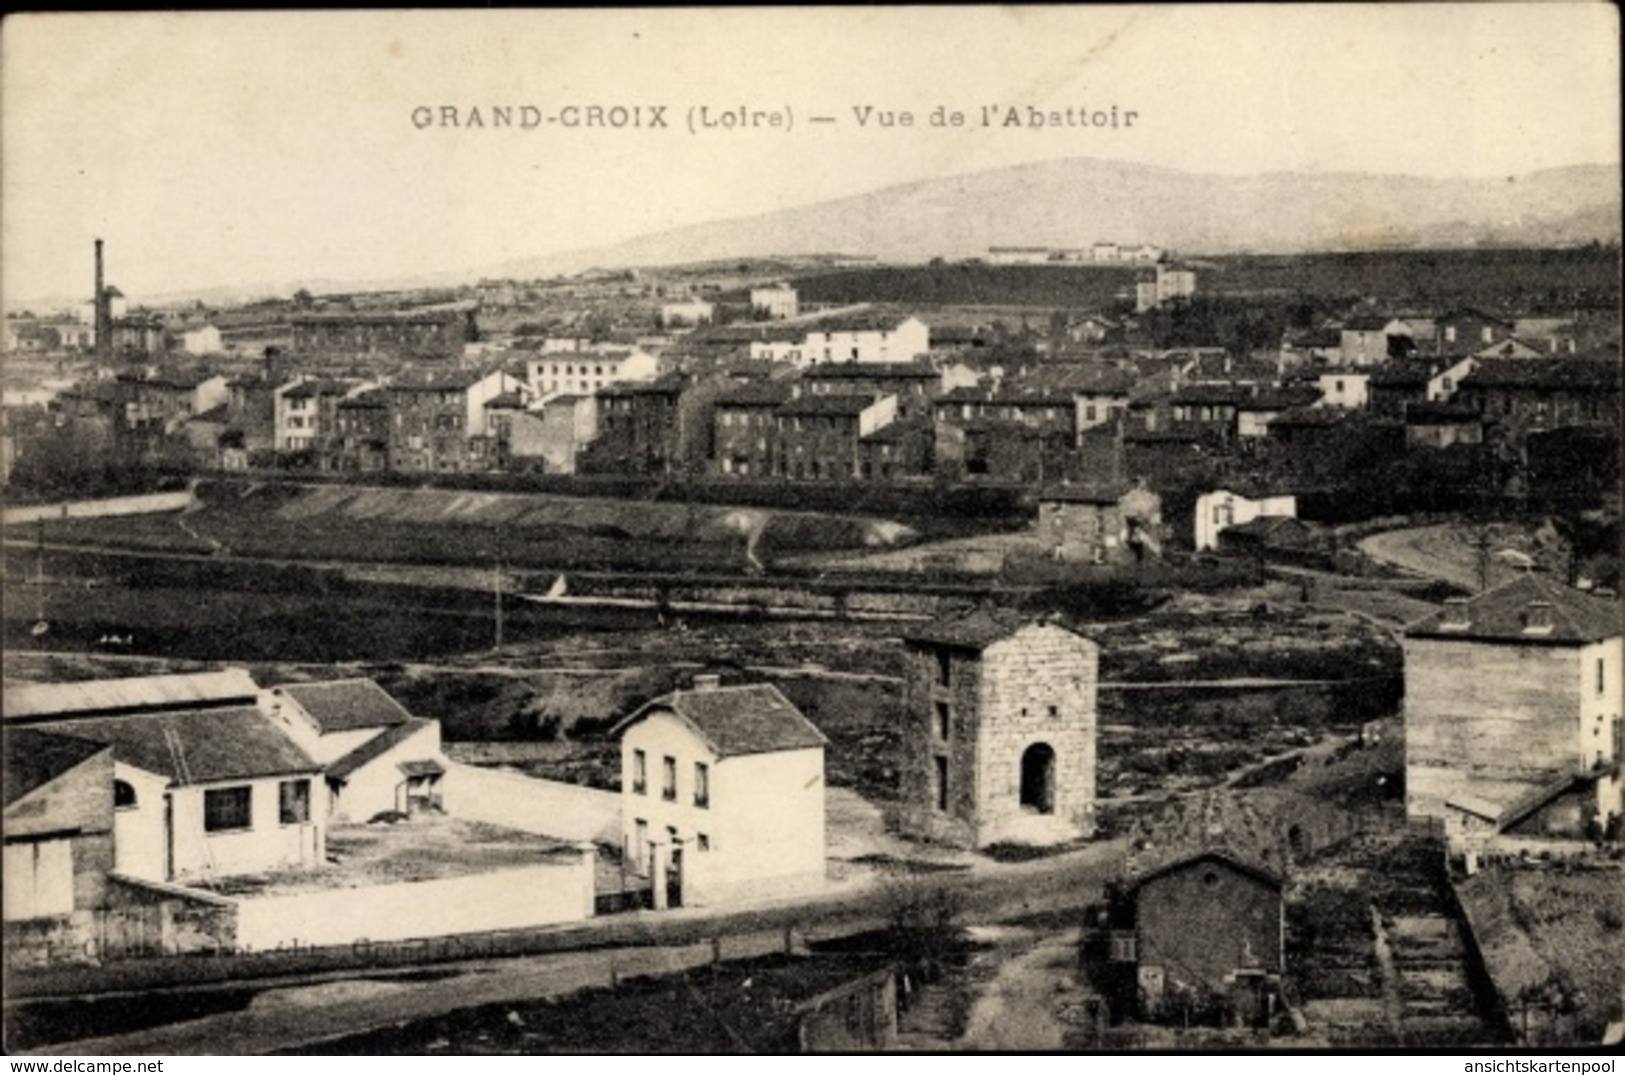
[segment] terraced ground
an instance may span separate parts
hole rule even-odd
[[[819,550],[887,547],[912,541],[915,532],[899,522],[872,517],[682,503],[533,494],[283,483],[209,482],[199,486],[200,508],[189,513],[104,520],[55,520],[42,528],[45,541],[130,549],[161,550],[226,557],[332,562],[344,561],[491,565],[499,561],[514,567],[754,571],[760,565],[752,558]]]
[[[1313,1041],[1333,1047],[1467,1047],[1500,1043],[1503,1035],[1472,986],[1467,949],[1444,886],[1443,866],[1436,849],[1425,841],[1398,834],[1361,836],[1326,858],[1297,871],[1289,897],[1288,985]]]

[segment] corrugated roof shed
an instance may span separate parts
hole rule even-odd
[[[411,714],[373,680],[361,678],[326,682],[287,684],[274,688],[272,694],[288,696],[308,713],[323,733],[391,727],[413,719]]]
[[[12,687],[5,692],[3,707],[6,721],[37,721],[50,718],[85,716],[211,705],[223,706],[253,701],[260,689],[245,669],[228,669],[212,672],[200,672]]]
[[[45,730],[111,745],[116,761],[167,777],[177,785],[317,772],[322,768],[256,706],[242,706],[207,710],[161,711],[128,716],[79,719],[41,726]]]
[[[823,747],[829,741],[773,684],[753,684],[675,692],[647,703],[618,726],[616,734],[659,710],[671,711],[696,730],[719,758],[735,756]]]

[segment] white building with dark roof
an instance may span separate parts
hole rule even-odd
[[[146,712],[124,715],[74,718],[30,727],[112,747],[115,867],[119,873],[150,881],[206,879],[281,869],[317,867],[325,863],[325,823],[311,805],[322,767],[255,704]]]
[[[924,322],[913,316],[879,310],[858,310],[756,329],[757,337],[750,344],[750,359],[792,364],[802,368],[827,363],[906,363],[928,353],[930,347],[929,330]]]
[[[618,725],[622,754],[622,835],[627,865],[649,877],[655,888],[655,905],[715,904],[759,894],[817,889],[825,879],[825,736],[772,684],[720,687],[715,677],[701,677],[692,690],[678,691],[647,703]]]
[[[365,822],[381,814],[415,814],[443,809],[443,780],[447,771],[439,721],[415,717],[371,679],[358,679],[283,685],[266,692],[266,708],[325,769],[327,815],[335,822]]]

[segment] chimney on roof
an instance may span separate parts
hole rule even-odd
[[[697,674],[693,677],[692,689],[697,692],[705,692],[717,690],[721,684],[720,675],[711,673]]]
[[[1464,597],[1450,597],[1445,600],[1444,616],[1441,625],[1444,629],[1464,630],[1470,626],[1471,618],[1468,599]]]

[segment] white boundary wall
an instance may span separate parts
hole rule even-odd
[[[578,862],[541,865],[455,878],[242,899],[237,901],[236,946],[240,952],[357,944],[535,927],[585,920],[593,912],[595,855],[583,854]]]
[[[620,793],[529,777],[525,775],[454,762],[448,763],[443,788],[444,808],[449,815],[572,841],[591,841],[618,846],[621,838]]]

